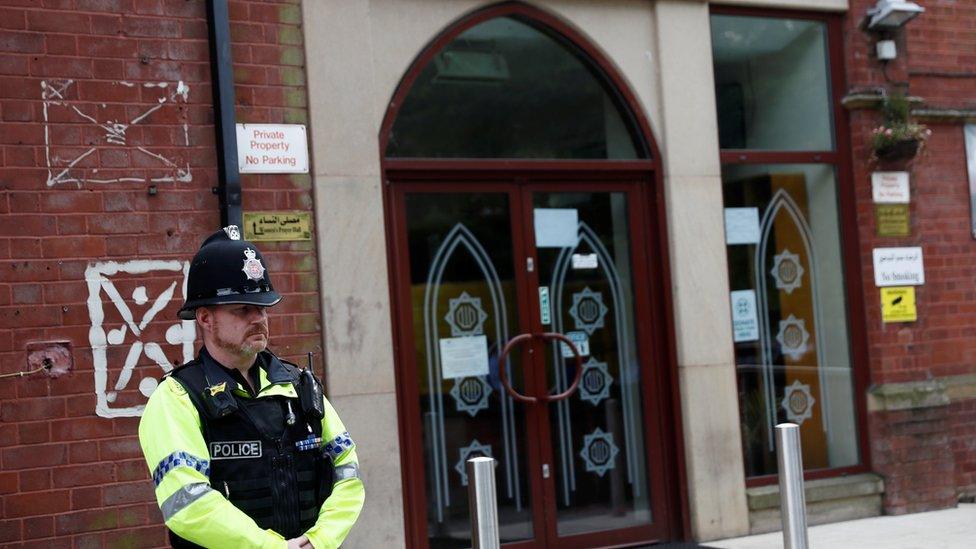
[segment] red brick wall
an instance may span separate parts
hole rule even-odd
[[[911,212],[912,234],[906,238],[876,237],[869,173],[885,167],[870,162],[869,134],[882,120],[876,110],[856,110],[851,113],[852,141],[861,258],[872,384],[902,383],[976,373],[976,243],[972,236],[962,121],[927,123],[934,132],[924,153],[910,165],[912,192]],[[975,401],[967,400],[943,406],[869,414],[869,432],[873,469],[886,477],[885,509],[891,514],[952,506],[959,495],[972,494],[976,483],[976,446],[970,441],[976,433]],[[907,82],[909,95],[921,96],[930,108],[976,109],[976,5],[962,2],[925,2],[926,12],[908,24],[897,38],[898,59],[890,63],[887,83],[874,54],[874,38],[856,27],[874,0],[854,0],[847,20],[845,38],[848,90],[855,92],[886,85],[892,90]],[[879,291],[873,283],[872,248],[893,246],[919,246],[923,248],[926,284],[917,288],[918,322],[885,325],[881,319]]]
[[[205,2],[193,0],[5,1],[0,14],[0,374],[27,370],[30,343],[62,340],[71,343],[71,372],[54,379],[43,373],[0,381],[0,546],[154,546],[166,543],[149,478],[135,435],[139,418],[96,415],[95,323],[110,335],[105,346],[106,392],[121,387],[108,407],[116,411],[146,402],[139,386],[163,371],[142,351],[128,381],[118,382],[129,351],[137,341],[156,344],[170,362],[181,362],[184,353],[178,341],[176,311],[182,301],[180,270],[106,275],[130,312],[140,336],[136,337],[104,287],[86,283],[86,271],[93,263],[147,260],[158,269],[162,261],[189,260],[204,236],[219,227],[218,200],[211,190],[217,183]],[[239,122],[307,123],[300,6],[295,2],[230,2]],[[286,297],[272,315],[272,348],[293,359],[321,348],[314,243],[262,244],[275,285]],[[310,176],[243,176],[245,210],[313,210]],[[139,322],[172,284],[174,297],[142,328]],[[132,122],[123,132],[110,124]],[[156,196],[148,193],[155,177]],[[91,315],[101,307],[101,320]]]

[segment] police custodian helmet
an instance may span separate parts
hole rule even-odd
[[[194,320],[196,308],[207,305],[230,304],[248,304],[262,306],[273,306],[281,300],[281,296],[274,290],[269,275],[264,266],[262,255],[252,243],[242,240],[240,231],[236,225],[231,225],[214,233],[205,240],[192,260],[188,275],[187,299],[178,313],[179,319]]]

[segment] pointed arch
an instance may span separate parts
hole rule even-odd
[[[440,301],[440,289],[444,271],[459,249],[466,251],[482,273],[487,284],[490,296],[495,329],[495,341],[501,343],[509,339],[508,319],[501,280],[487,252],[474,234],[462,223],[457,223],[448,233],[434,255],[426,280],[423,310],[430,408],[433,412],[432,420],[433,450],[432,455],[435,498],[438,520],[442,522],[444,508],[450,506],[450,494],[447,488],[449,470],[444,425],[443,394],[433,388],[441,386],[442,380],[438,325],[441,315],[437,308]],[[505,475],[508,497],[513,498],[520,509],[521,504],[516,433],[512,398],[503,391],[498,395],[502,406]],[[511,362],[505,366],[511,378]]]
[[[776,414],[777,400],[774,395],[772,334],[768,310],[769,300],[767,293],[767,270],[771,232],[776,220],[781,215],[785,215],[800,234],[805,253],[810,265],[807,274],[812,290],[813,328],[817,360],[821,410],[829,409],[829,398],[826,380],[826,367],[824,363],[823,338],[818,328],[822,325],[818,287],[816,250],[813,245],[813,233],[800,207],[784,188],[776,191],[767,208],[760,223],[760,240],[755,259],[755,272],[758,279],[758,308],[762,316],[760,324],[760,344],[762,377],[766,392],[767,427],[770,447],[774,447],[774,426],[776,422]],[[821,414],[824,431],[829,432],[828,413]]]

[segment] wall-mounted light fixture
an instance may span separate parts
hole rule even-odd
[[[867,28],[871,30],[893,30],[902,26],[922,12],[924,12],[924,8],[910,1],[904,0],[879,0],[875,6],[867,11],[867,15],[869,19],[867,23]]]
[[[865,19],[862,23],[862,29],[879,35],[875,44],[877,59],[882,62],[882,66],[897,57],[897,50],[894,38],[895,33],[904,25],[919,14],[924,12],[924,8],[908,0],[879,0],[874,7],[867,10]]]

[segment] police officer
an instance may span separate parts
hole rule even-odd
[[[196,359],[171,371],[150,397],[139,426],[140,442],[155,485],[156,496],[174,547],[279,547],[317,549],[338,547],[358,518],[364,499],[355,446],[334,409],[322,395],[321,385],[312,373],[282,360],[267,350],[269,334],[266,308],[282,300],[273,287],[261,254],[254,245],[241,239],[239,228],[230,225],[207,238],[193,259],[188,276],[188,297],[178,314],[183,320],[195,319],[205,341]]]

